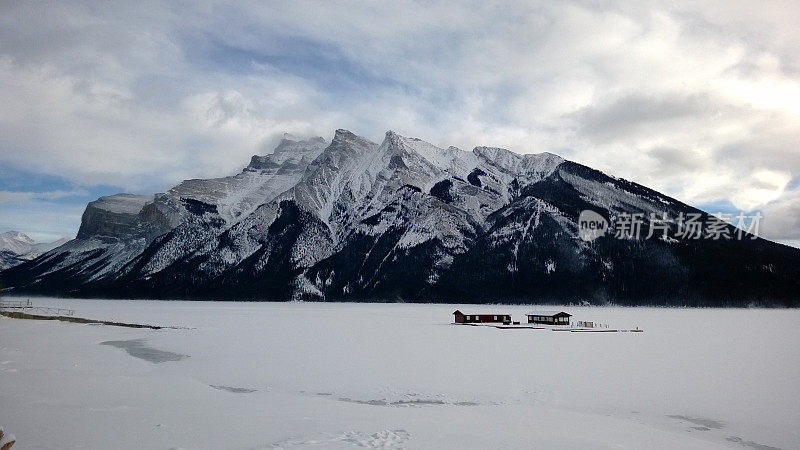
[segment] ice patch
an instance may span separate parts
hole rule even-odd
[[[107,341],[101,342],[101,345],[108,345],[125,350],[130,355],[154,363],[161,363],[171,361],[179,361],[190,356],[161,350],[146,346],[143,339],[132,339],[134,340],[112,341]]]
[[[251,389],[242,387],[238,387],[222,385],[208,385],[215,389],[229,392],[234,393],[249,393],[256,392],[256,389]]]
[[[422,399],[406,400],[388,401],[384,399],[358,400],[340,396],[339,401],[376,406],[398,406],[402,407],[417,406],[427,406],[446,405],[447,403],[442,400],[434,399]],[[464,405],[468,404],[475,405],[474,403],[468,402],[459,402],[454,404]]]
[[[693,417],[682,415],[668,415],[668,417],[674,419],[689,422],[701,427],[706,427],[710,429],[720,429],[724,427],[724,423],[716,420],[706,418],[698,417]]]
[[[742,438],[735,436],[730,436],[726,438],[726,441],[737,443],[745,447],[749,447],[758,450],[782,450],[779,448],[761,444],[752,441],[744,440]]]
[[[443,395],[425,396],[420,396],[416,394],[408,394],[401,397],[388,398],[370,399],[361,399],[342,396],[334,398],[341,402],[352,403],[364,405],[394,407],[412,407],[435,406],[444,406],[448,405],[461,406],[478,406],[479,403],[471,401],[453,401],[445,399]],[[320,392],[315,395],[329,397],[334,397],[334,394],[326,392]]]

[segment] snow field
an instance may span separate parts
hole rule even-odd
[[[592,320],[621,328],[643,328],[644,333],[559,333],[452,325],[452,312],[509,314],[521,322],[531,306],[281,303],[236,303],[33,299],[35,305],[76,309],[76,317],[189,327],[181,330],[148,330],[0,318],[0,424],[16,434],[19,448],[449,448],[800,448],[800,387],[798,310],[775,310],[555,307],[574,314],[573,320]]]

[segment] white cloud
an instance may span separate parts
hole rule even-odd
[[[791,176],[788,172],[774,171],[761,169],[753,172],[743,185],[747,186],[735,193],[731,198],[733,205],[743,210],[748,211],[767,204],[780,198],[785,188],[791,180]]]

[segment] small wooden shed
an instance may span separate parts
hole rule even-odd
[[[533,323],[555,325],[569,325],[571,315],[562,311],[534,311],[526,314],[528,318],[528,323]]]
[[[455,317],[455,323],[502,323],[506,324],[511,323],[511,315],[507,314],[465,314],[458,310],[453,313]]]

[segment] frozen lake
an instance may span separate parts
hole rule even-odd
[[[800,310],[554,307],[574,314],[573,320],[592,320],[615,327],[645,329],[644,333],[565,333],[451,325],[453,312],[510,314],[523,321],[525,312],[543,307],[462,305],[182,302],[33,299],[35,305],[75,309],[76,317],[186,327],[182,329],[149,330],[0,317],[0,425],[17,436],[19,448],[235,448],[598,448],[800,448]]]

